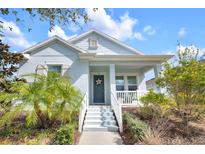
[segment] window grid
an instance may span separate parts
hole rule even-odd
[[[49,64],[48,66],[47,64],[48,70],[48,72],[55,72],[61,74],[62,72],[62,65]]]
[[[137,76],[135,75],[118,75],[115,77],[116,81],[116,90],[119,91],[134,91],[138,89],[137,82]],[[122,77],[124,81],[124,84],[121,84],[117,83],[117,77]],[[129,83],[128,77],[129,79],[131,77],[135,77],[135,83]],[[124,87],[123,90],[119,90],[121,85],[121,88],[123,86]],[[133,89],[134,90],[129,90],[129,89]]]

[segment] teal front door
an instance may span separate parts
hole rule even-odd
[[[105,101],[104,95],[105,97],[104,90],[104,75],[94,75],[93,78],[93,94],[94,98],[93,96],[94,100],[93,100],[94,102],[92,103],[99,104],[104,103]]]

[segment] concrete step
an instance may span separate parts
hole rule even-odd
[[[113,112],[87,112],[87,114],[85,115],[90,116],[106,116],[104,117],[109,116],[113,116],[114,115]]]
[[[115,120],[115,118],[112,114],[112,116],[108,116],[96,115],[88,115],[86,114],[85,120]]]
[[[99,105],[92,105],[88,107],[91,108],[102,108],[106,109],[111,108],[111,106]]]
[[[88,112],[112,112],[112,109],[87,109]]]
[[[84,125],[83,130],[86,131],[108,131],[117,132],[118,131],[118,127],[116,126],[108,126],[94,125]]]
[[[84,123],[86,125],[116,125],[117,124],[115,120],[106,120],[96,119],[98,120],[94,119],[96,120],[85,120]]]
[[[90,106],[87,110],[87,111],[84,123],[83,130],[84,131],[112,131],[117,132],[118,130],[117,121],[116,123],[115,117],[113,111],[110,106]]]

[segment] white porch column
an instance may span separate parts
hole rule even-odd
[[[138,75],[138,90],[146,91],[146,87],[145,74],[143,71],[140,71]]]
[[[116,91],[116,87],[115,78],[115,64],[110,64],[109,70],[110,78],[110,90],[114,92]]]
[[[154,67],[155,80],[158,76],[159,76],[159,74],[162,69],[162,65],[160,64],[156,64]],[[156,90],[158,91],[156,92],[162,92],[162,89],[155,84],[156,85],[154,85]]]

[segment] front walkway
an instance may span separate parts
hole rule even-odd
[[[84,131],[81,136],[79,143],[81,145],[122,145],[123,143],[123,142],[118,132],[86,132]]]

